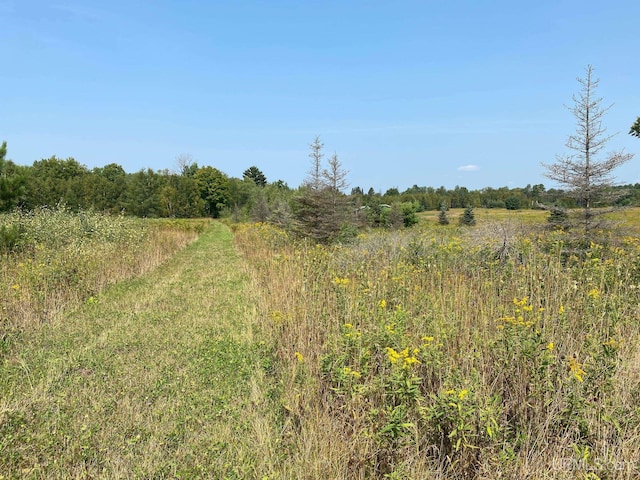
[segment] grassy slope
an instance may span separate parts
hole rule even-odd
[[[120,284],[75,311],[16,340],[0,365],[0,478],[259,478],[272,472],[277,466],[266,464],[273,456],[273,421],[263,374],[268,361],[267,346],[254,337],[255,299],[227,228],[216,223],[196,241],[155,272],[136,280]]]

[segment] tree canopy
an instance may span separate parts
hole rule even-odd
[[[4,211],[8,211],[14,208],[24,190],[25,180],[16,166],[10,160],[6,160],[7,148],[7,142],[4,140],[0,146],[0,212]]]
[[[255,166],[251,166],[243,172],[243,178],[249,179],[253,181],[258,187],[263,187],[267,185],[267,181],[266,177],[260,169]]]

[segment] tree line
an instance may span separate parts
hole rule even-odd
[[[270,183],[257,165],[245,169],[242,179],[231,177],[215,167],[199,165],[193,162],[182,162],[177,171],[145,169],[129,174],[117,163],[89,169],[73,158],[62,159],[55,156],[36,161],[30,166],[18,165],[6,158],[8,145],[4,142],[0,147],[0,211],[9,211],[16,207],[26,209],[63,204],[72,209],[87,209],[145,217],[166,217],[183,218],[209,216],[214,217],[229,216],[239,220],[253,219],[263,221],[274,215],[278,221],[285,223],[299,205],[300,193],[320,184],[323,169],[317,164],[315,176],[296,188],[290,188],[282,179]],[[366,191],[358,186],[351,188],[350,194],[346,194],[346,178],[333,178],[334,188],[353,211],[374,210],[369,216],[374,224],[383,224],[389,221],[380,209],[399,208],[404,219],[411,213],[440,209],[443,205],[447,208],[464,208],[470,205],[479,208],[504,208],[512,210],[538,208],[539,204],[559,204],[566,208],[579,207],[581,202],[567,191],[553,188],[547,189],[543,184],[470,190],[462,186],[451,188],[414,185],[401,192],[394,186],[383,193],[370,188]],[[616,205],[640,205],[640,184],[610,187],[619,193],[614,200]],[[320,139],[316,139],[311,147],[315,156],[322,155]],[[334,175],[338,174],[335,155],[333,161]]]
[[[61,159],[54,156],[34,162],[31,166],[20,166],[7,159],[7,142],[0,144],[0,212],[64,204],[67,209],[86,209],[145,217],[189,218],[206,216],[274,223],[320,241],[331,241],[343,234],[351,235],[360,227],[403,227],[417,223],[416,213],[428,210],[440,210],[440,223],[446,224],[446,210],[450,208],[466,208],[465,215],[471,215],[473,207],[517,209],[542,208],[550,211],[550,220],[562,229],[572,226],[567,209],[578,210],[577,218],[586,239],[602,225],[596,218],[608,207],[640,205],[640,184],[620,185],[614,183],[612,173],[617,167],[631,159],[633,155],[622,151],[608,153],[604,158],[599,155],[610,138],[602,124],[602,119],[611,106],[603,107],[595,93],[599,80],[593,77],[593,66],[587,66],[585,78],[578,78],[581,88],[569,110],[576,119],[576,132],[567,139],[568,153],[557,157],[556,162],[542,165],[546,171],[545,176],[566,189],[546,189],[542,183],[518,188],[501,187],[472,190],[460,186],[450,189],[414,185],[401,193],[395,186],[382,193],[370,188],[366,192],[358,185],[348,194],[347,172],[335,154],[324,163],[323,144],[318,136],[310,146],[311,167],[303,184],[293,190],[282,179],[271,183],[256,165],[244,170],[242,178],[231,177],[215,167],[197,165],[188,154],[178,157],[178,171],[145,169],[129,174],[117,163],[89,169],[73,158]],[[629,135],[640,137],[640,116],[630,128]]]

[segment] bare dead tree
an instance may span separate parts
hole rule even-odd
[[[577,79],[581,86],[580,92],[572,97],[574,105],[567,108],[576,118],[576,132],[568,137],[566,144],[571,153],[557,156],[557,162],[550,164],[542,164],[547,170],[545,176],[567,188],[569,195],[576,199],[581,208],[579,219],[585,239],[589,239],[595,229],[601,228],[595,218],[603,211],[596,208],[606,202],[610,204],[615,200],[611,187],[615,185],[612,173],[616,168],[630,160],[633,155],[622,151],[608,153],[603,159],[599,156],[613,135],[607,135],[602,122],[605,115],[612,106],[602,107],[602,98],[596,97],[596,90],[600,80],[593,77],[593,68],[590,64],[586,69],[586,77]]]
[[[309,145],[310,150],[309,156],[311,159],[311,167],[305,180],[304,185],[315,190],[321,190],[323,187],[323,178],[322,159],[324,156],[323,151],[324,144],[320,141],[320,137],[316,137],[313,143]]]
[[[182,153],[176,157],[176,161],[178,168],[179,174],[185,176],[193,176],[198,167],[191,154],[187,153]]]

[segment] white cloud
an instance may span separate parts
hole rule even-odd
[[[480,167],[476,165],[464,165],[466,166],[461,166],[456,169],[459,171],[469,172],[472,171],[476,171],[480,169]]]

